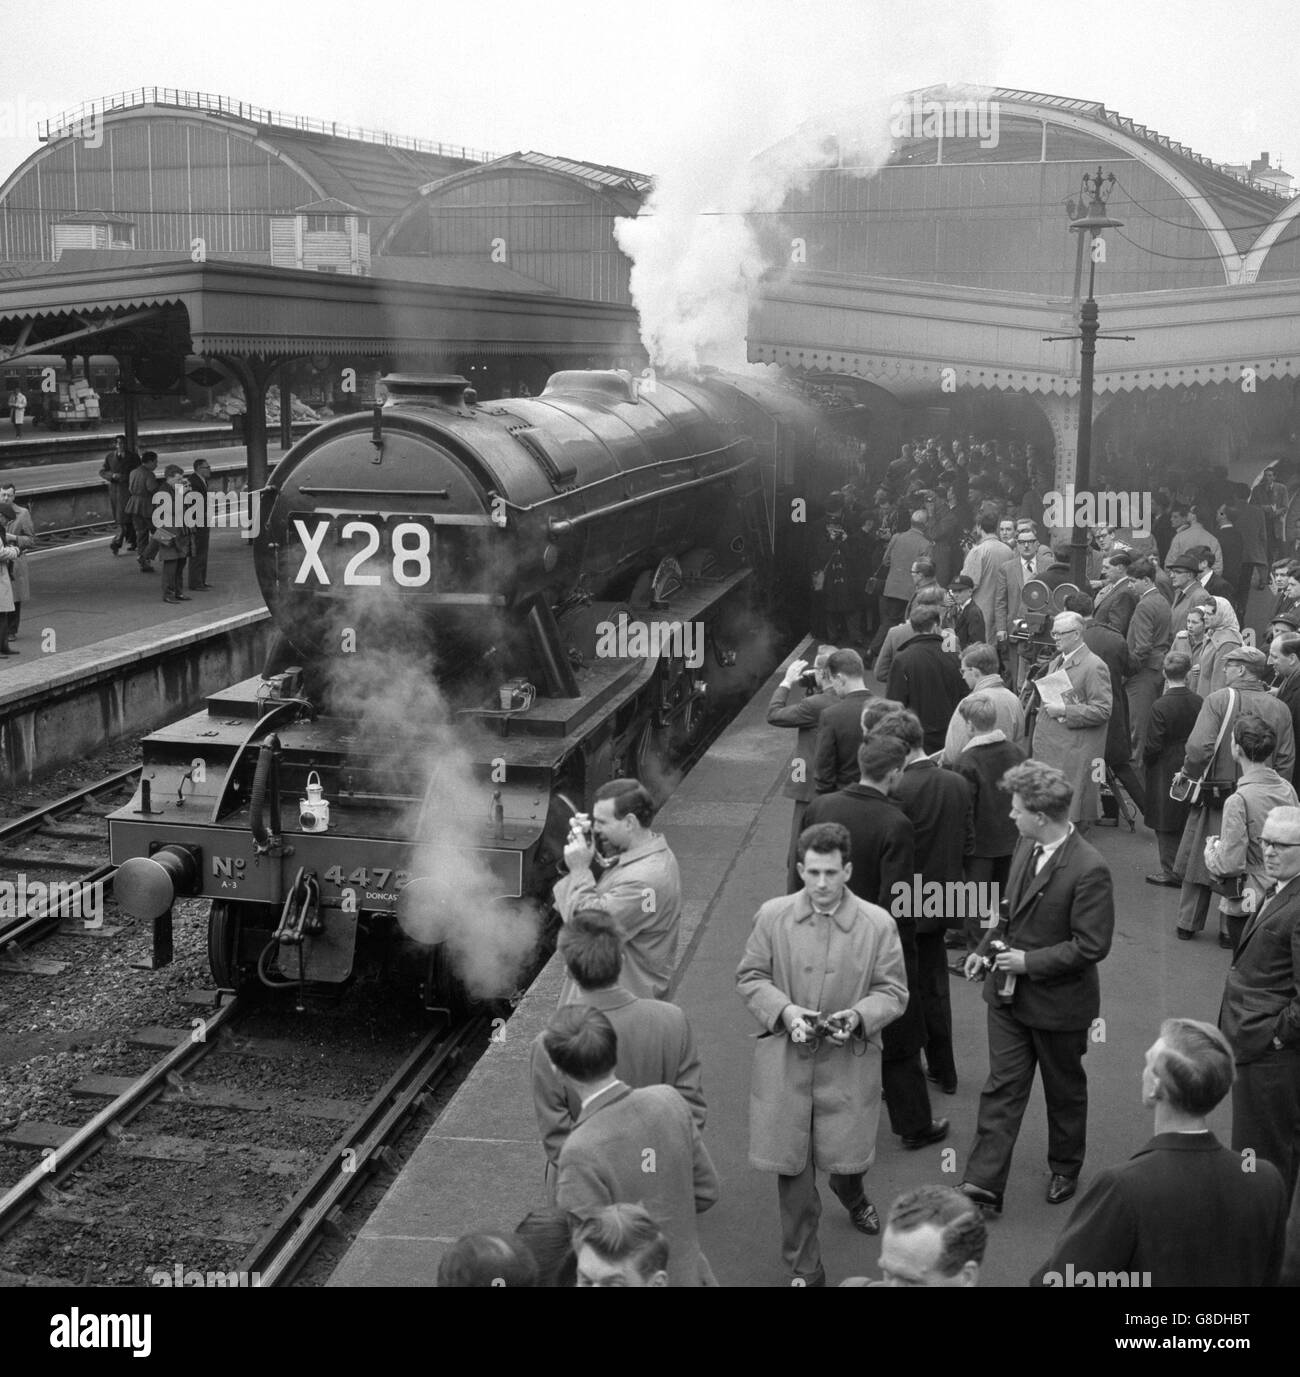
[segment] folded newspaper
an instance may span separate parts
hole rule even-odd
[[[1075,690],[1068,674],[1063,670],[1059,670],[1033,681],[1044,706],[1051,707],[1060,707],[1080,703],[1080,696]]]

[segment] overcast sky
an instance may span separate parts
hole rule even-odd
[[[1300,8],[1291,0],[1258,0],[1244,7],[1202,0],[1144,4],[1137,0],[972,0],[963,4],[881,4],[871,0],[647,0],[644,5],[572,0],[482,0],[365,7],[352,0],[206,0],[192,5],[144,0],[120,7],[80,0],[42,0],[39,24],[26,26],[20,48],[6,53],[0,99],[0,177],[38,147],[34,122],[85,100],[140,85],[166,85],[221,93],[279,110],[503,152],[531,148],[655,173],[722,123],[752,131],[755,152],[807,119],[936,82],[971,82],[1096,100],[1219,161],[1243,162],[1265,150],[1300,175],[1296,56],[1300,49]]]

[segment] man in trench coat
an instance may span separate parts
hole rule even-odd
[[[750,1164],[758,1170],[777,1173],[784,1257],[794,1285],[825,1285],[817,1229],[820,1209],[815,1170],[829,1171],[831,1188],[860,1232],[877,1233],[880,1225],[863,1186],[863,1176],[873,1163],[881,1097],[881,1029],[904,1012],[908,1001],[904,959],[896,924],[884,909],[859,899],[849,891],[851,839],[843,826],[827,823],[807,829],[798,843],[803,892],[766,901],[758,912],[737,975],[738,990],[764,1031],[756,1042],[750,1106]]]
[[[1065,612],[1054,618],[1052,635],[1059,652],[1048,667],[1048,674],[1064,669],[1070,680],[1072,701],[1058,707],[1043,705],[1039,710],[1033,735],[1031,756],[1062,771],[1074,792],[1068,820],[1077,824],[1089,824],[1101,816],[1098,768],[1104,760],[1113,700],[1111,675],[1101,658],[1089,650],[1083,639],[1084,621],[1077,612]]]

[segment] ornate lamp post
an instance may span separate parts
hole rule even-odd
[[[1098,232],[1107,228],[1119,228],[1124,224],[1106,214],[1106,202],[1116,181],[1114,173],[1104,176],[1099,166],[1095,175],[1083,174],[1079,201],[1070,200],[1066,203],[1070,232],[1080,234],[1079,248],[1082,254],[1084,233],[1089,236],[1089,273],[1088,296],[1080,305],[1079,334],[1051,339],[1080,339],[1080,381],[1075,492],[1089,488],[1095,357],[1097,338],[1132,339],[1128,336],[1100,336],[1099,331],[1099,312],[1094,293],[1096,264],[1104,259],[1104,240],[1098,240]],[[1088,591],[1087,560],[1089,531],[1075,523],[1072,533],[1072,579],[1082,591]],[[1079,277],[1076,273],[1076,297]]]

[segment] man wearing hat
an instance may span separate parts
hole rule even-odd
[[[1178,558],[1166,564],[1166,569],[1174,589],[1174,598],[1171,610],[1170,627],[1171,640],[1186,629],[1186,618],[1192,607],[1200,605],[1214,606],[1214,599],[1199,582],[1197,565],[1191,558]]]
[[[1295,757],[1295,741],[1290,710],[1267,691],[1268,659],[1261,650],[1243,646],[1229,653],[1225,660],[1226,686],[1206,696],[1187,744],[1181,773],[1193,780],[1203,779],[1201,803],[1188,815],[1174,870],[1183,877],[1176,934],[1183,940],[1191,940],[1204,926],[1215,891],[1211,887],[1211,875],[1204,863],[1205,840],[1220,834],[1224,800],[1235,788],[1241,767],[1232,754],[1233,726],[1242,716],[1253,714],[1274,730],[1277,743],[1272,757],[1258,763],[1270,766],[1285,780],[1291,780]]]
[[[949,608],[944,619],[944,626],[955,632],[960,650],[964,650],[974,643],[984,642],[986,637],[986,624],[980,608],[973,600],[974,581],[964,574],[956,576],[949,584]]]

